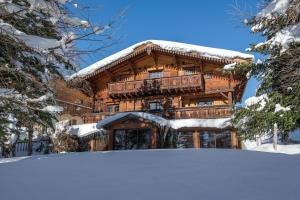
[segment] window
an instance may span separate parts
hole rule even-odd
[[[107,108],[107,112],[113,112],[113,105],[108,105]]]
[[[227,130],[220,132],[206,131],[202,131],[199,136],[200,138],[200,147],[203,148],[231,148],[231,132],[228,130]]]
[[[212,73],[210,72],[208,72],[204,74],[204,78],[207,79],[212,79]]]
[[[154,72],[149,72],[149,78],[152,79],[159,78],[163,77],[163,72],[161,71],[152,71]]]
[[[115,112],[119,112],[119,105],[115,105]]]
[[[193,132],[185,132],[179,131],[181,132],[178,132],[176,139],[176,148],[192,148],[194,147],[193,136]]]
[[[231,148],[231,132],[228,130],[222,132],[216,133],[216,147],[219,148]]]
[[[151,140],[151,130],[149,129],[119,129],[114,131],[114,149],[117,150],[137,149],[148,149],[150,148]]]
[[[204,107],[209,106],[213,106],[213,101],[211,100],[207,101],[199,101],[198,103],[198,107]]]
[[[210,131],[204,131],[199,133],[201,134],[199,135],[200,139],[200,147],[203,148],[215,148],[216,144],[215,146],[215,133]]]
[[[193,67],[187,67],[189,68],[184,68],[184,75],[191,75],[196,74],[195,68]]]
[[[107,112],[119,112],[119,105],[117,104],[113,104],[111,105],[107,105]]]
[[[150,102],[149,105],[149,109],[153,111],[156,110],[162,110],[163,109],[160,103],[161,102]]]

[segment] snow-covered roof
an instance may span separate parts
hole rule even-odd
[[[120,119],[131,116],[145,119],[158,124],[162,126],[168,126],[169,121],[159,116],[154,115],[149,113],[141,112],[124,112],[122,113],[118,113],[112,116],[105,118],[97,123],[97,128],[100,128]]]
[[[74,125],[69,127],[67,131],[69,134],[76,135],[79,137],[83,137],[100,131],[98,128],[97,130],[96,123],[88,123],[90,124]]]
[[[217,118],[215,119],[185,119],[169,120],[170,127],[174,129],[186,128],[190,127],[209,128],[219,128],[221,129],[226,128],[231,126],[230,118]]]
[[[123,113],[119,113],[112,116],[106,118],[102,120],[97,123],[97,128],[101,128],[113,122],[121,119],[126,117],[130,117],[130,116],[142,118],[146,120],[148,120],[161,126],[170,127],[168,128],[176,129],[192,127],[211,128],[223,128],[230,127],[231,125],[230,118],[205,119],[183,119],[169,120],[153,114],[142,112],[125,112]]]
[[[134,53],[137,47],[147,44],[151,44],[163,50],[164,50],[181,54],[190,55],[195,57],[197,56],[204,59],[205,58],[220,60],[225,61],[223,60],[238,58],[245,59],[249,59],[253,60],[254,56],[249,54],[241,53],[241,52],[222,49],[207,47],[202,46],[183,43],[169,41],[157,40],[147,40],[133,45],[125,49],[103,59],[81,70],[74,74],[70,77],[71,79],[77,77],[85,77],[91,75],[101,69],[113,64],[117,61],[121,60],[126,57]]]

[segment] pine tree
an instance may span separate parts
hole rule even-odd
[[[57,112],[61,111],[62,108],[56,106],[52,89],[49,85],[49,79],[56,77],[65,78],[77,68],[77,59],[79,54],[93,52],[104,47],[103,43],[95,49],[78,49],[75,42],[80,40],[93,41],[104,41],[103,32],[111,26],[110,25],[98,26],[93,26],[88,20],[81,20],[71,13],[71,1],[65,0],[0,0],[0,146],[7,144],[13,144],[22,132],[26,132],[30,141],[33,133],[33,127],[38,124],[47,127],[54,127]],[[74,4],[72,9],[78,9],[78,5]]]
[[[249,98],[246,102],[246,108],[236,108],[233,121],[236,125],[241,136],[247,139],[253,139],[254,136],[272,134],[274,124],[277,123],[283,141],[287,140],[288,133],[299,127],[300,127],[300,43],[300,16],[299,12],[300,0],[274,0],[272,1],[266,1],[265,7],[254,17],[244,22],[251,27],[252,32],[261,34],[266,40],[261,43],[251,45],[250,51],[257,52],[265,55],[266,59],[249,65],[237,66],[235,70],[242,73],[248,73],[248,76],[257,78],[261,83],[256,93],[256,97]]]

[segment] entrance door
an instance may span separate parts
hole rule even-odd
[[[151,130],[149,129],[118,129],[114,131],[114,150],[120,150],[139,149],[149,149],[151,144]]]

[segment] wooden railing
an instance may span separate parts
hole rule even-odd
[[[198,74],[196,75],[190,75],[171,77],[165,77],[154,79],[139,80],[131,81],[122,81],[108,84],[108,89],[109,95],[113,97],[117,97],[121,95],[125,96],[129,95],[129,97],[136,95],[143,95],[147,92],[147,88],[149,89],[148,92],[150,93],[154,91],[159,93],[163,93],[167,91],[179,92],[183,92],[187,90],[191,90],[196,91],[203,90],[202,75]]]
[[[179,119],[198,118],[215,118],[226,117],[230,117],[232,113],[232,106],[226,106],[213,106],[203,107],[181,108],[175,109],[175,116],[174,114],[175,119]]]
[[[109,116],[116,114],[117,113],[107,112],[101,112],[97,113],[86,113],[83,115],[82,116],[84,123],[95,123]]]
[[[198,107],[182,108],[178,108],[174,110],[170,110],[169,112],[169,116],[171,116],[171,119],[179,119],[200,118],[204,118],[202,119],[209,118],[215,118],[230,117],[232,113],[232,106],[228,105],[224,106],[216,106]],[[86,113],[83,117],[85,123],[95,123],[109,116],[116,114],[117,113],[104,112],[100,112],[98,113]],[[160,115],[162,114],[159,112],[155,112],[151,114]],[[139,111],[142,112],[144,111]]]
[[[57,99],[56,100],[58,104],[58,105],[63,107],[63,113],[68,114],[74,115],[78,115],[80,116],[86,113],[90,113],[92,112],[92,108],[87,106],[82,105],[69,102]]]

